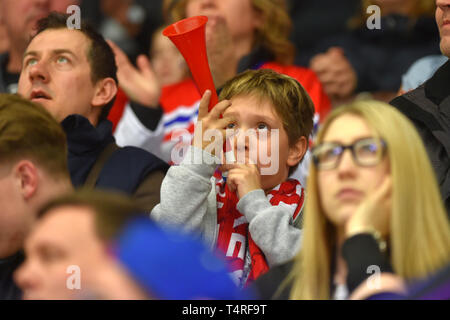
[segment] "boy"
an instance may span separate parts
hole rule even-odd
[[[211,93],[207,91],[202,98],[193,142],[181,164],[170,168],[163,182],[161,190],[161,202],[152,212],[153,219],[172,224],[183,225],[185,229],[199,231],[206,242],[224,253],[229,261],[233,276],[239,286],[244,286],[268,270],[272,266],[291,260],[299,250],[301,231],[294,226],[299,223],[305,193],[299,182],[287,178],[302,159],[308,147],[308,138],[313,128],[314,105],[303,87],[293,78],[266,69],[247,71],[235,77],[224,85],[219,98],[220,102],[208,113],[208,106]],[[219,168],[227,177],[226,182],[215,171],[222,155],[223,138],[227,137],[238,162],[227,162]],[[263,158],[262,150],[266,150],[269,161]]]

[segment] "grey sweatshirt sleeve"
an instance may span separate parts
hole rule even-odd
[[[155,220],[162,223],[171,225],[180,226],[189,231],[204,231],[205,225],[205,221],[208,210],[208,208],[212,206],[208,204],[208,197],[210,193],[215,191],[211,182],[211,178],[216,168],[218,159],[198,148],[189,147],[185,157],[179,166],[172,166],[168,171],[161,185],[161,190],[160,203],[151,211],[151,217]]]
[[[266,197],[263,190],[259,189],[250,192],[240,199],[237,205],[237,209],[244,215],[249,223],[249,231],[254,241],[263,252],[270,267],[281,264],[290,260],[297,254],[300,248],[302,231],[292,225],[292,211],[282,205],[273,206]]]

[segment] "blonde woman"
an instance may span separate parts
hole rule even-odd
[[[314,165],[310,168],[302,247],[291,267],[284,266],[284,271],[291,270],[276,294],[284,293],[291,299],[338,299],[352,297],[362,298],[385,291],[401,292],[402,288],[397,280],[401,278],[407,281],[427,277],[450,263],[450,229],[434,174],[421,139],[411,123],[397,110],[381,102],[369,101],[355,103],[335,109],[327,119],[318,134],[316,143],[312,152]],[[373,272],[382,277],[367,279]],[[267,293],[267,284],[259,285]],[[284,272],[279,270],[278,278]]]

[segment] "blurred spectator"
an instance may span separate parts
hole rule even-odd
[[[293,31],[291,34],[291,38],[296,47],[295,65],[308,66],[312,56],[318,53],[316,47],[322,39],[341,33],[347,32],[348,22],[350,18],[354,16],[359,8],[360,0],[348,0],[344,1],[326,0],[317,0],[313,1],[303,0],[289,0],[289,12],[293,22]]]
[[[131,64],[127,55],[112,41],[107,41],[115,52],[118,68],[118,79],[121,87],[131,101],[130,106],[133,111],[140,118],[148,120],[144,122],[147,127],[154,128],[158,123],[162,113],[156,110],[152,113],[151,109],[137,103],[136,101],[150,105],[157,105],[160,95],[161,87],[178,83],[186,80],[189,76],[189,70],[183,57],[173,43],[166,37],[162,35],[164,27],[160,27],[153,35],[149,55],[152,61],[144,54],[138,56],[136,62],[136,68]],[[121,101],[115,104],[114,108],[123,110],[124,105]],[[116,118],[120,119],[120,115]]]
[[[50,12],[54,11],[62,13],[67,13],[67,10],[69,6],[75,5],[80,6],[80,2],[81,4],[82,0],[49,0]]]
[[[5,53],[0,49],[0,92],[16,93],[19,76],[22,66],[23,55],[32,35],[35,33],[36,22],[40,19],[48,15],[51,11],[66,12],[68,5],[78,5],[80,0],[2,0],[0,3],[0,25],[3,23],[4,30],[6,34],[6,39],[9,44],[8,49]],[[2,37],[0,29],[0,42]]]
[[[371,1],[361,1],[361,14],[351,21],[352,31],[326,40],[322,42],[322,52],[311,59],[310,66],[318,75],[327,93],[336,104],[350,100],[356,92],[372,92],[376,98],[387,102],[395,96],[401,83],[401,77],[412,63],[418,59],[425,56],[439,53],[437,28],[433,17],[434,7],[433,0],[375,0]],[[378,5],[381,14],[380,29],[369,29],[366,22],[370,15],[365,11],[369,5]]]
[[[250,69],[260,69],[267,68],[292,77],[299,81],[309,94],[315,106],[316,115],[315,119],[316,125],[330,110],[330,102],[315,74],[309,69],[293,66],[294,46],[288,39],[291,23],[284,0],[236,0],[224,1],[216,0],[194,1],[174,1],[168,0],[163,3],[169,21],[177,21],[184,18],[199,15],[206,15],[210,19],[206,25],[206,44],[209,63],[216,88],[220,89],[224,83],[238,73]],[[150,111],[140,114],[132,104],[126,107],[122,118],[116,129],[115,136],[120,145],[132,145],[139,146],[158,154],[166,161],[172,161],[172,153],[177,153],[190,142],[197,116],[199,103],[201,96],[192,80],[187,80],[165,88],[161,91],[156,90],[156,84],[142,84],[154,80],[151,75],[145,81],[147,70],[131,69],[131,64],[124,59],[117,62],[119,70],[119,79],[122,87],[139,88],[129,96],[146,98],[135,102],[143,106],[149,106]],[[159,109],[159,117],[164,112],[161,122],[155,126],[154,121]],[[116,57],[124,56],[116,49]],[[162,110],[158,105],[159,100]]]
[[[162,33],[165,27],[163,26],[155,31],[152,38],[150,53],[150,60],[153,68],[158,80],[162,86],[165,86],[175,84],[187,79],[190,75],[189,69],[183,57],[176,47],[169,38],[164,36]]]
[[[40,212],[36,227],[26,241],[26,250],[27,258],[15,275],[16,281],[24,291],[24,299],[199,299],[242,299],[248,296],[239,291],[227,274],[223,261],[213,255],[197,240],[186,234],[181,234],[174,230],[164,230],[158,227],[134,205],[131,199],[119,194],[87,191],[83,190],[51,201]],[[78,271],[72,274],[68,273],[68,267]]]
[[[369,289],[371,294],[393,289],[395,282],[374,284],[378,277],[392,272],[407,282],[432,275],[450,263],[450,229],[435,177],[423,143],[411,122],[394,108],[384,103],[374,101],[358,102],[334,110],[322,126],[318,134],[316,144],[312,152],[313,159],[308,180],[308,190],[305,212],[302,247],[294,263],[263,276],[257,283],[262,298],[319,299],[346,299],[361,287]]]
[[[14,275],[15,281],[22,290],[24,299],[100,299],[105,298],[101,293],[108,292],[108,298],[117,299],[123,298],[136,299],[142,299],[147,296],[133,282],[123,278],[110,279],[110,273],[125,272],[113,263],[107,250],[109,241],[119,234],[120,230],[128,220],[142,211],[127,198],[120,194],[109,194],[98,191],[85,190],[70,194],[61,196],[45,204],[38,213],[38,219],[34,228],[25,242],[25,251],[26,259]]]
[[[9,41],[7,36],[5,27],[1,21],[0,22],[0,54],[6,52],[9,48]]]
[[[39,208],[50,199],[64,192],[70,191],[72,187],[67,169],[67,146],[64,132],[60,126],[47,111],[41,107],[19,97],[15,95],[5,94],[0,94],[0,152],[1,156],[0,169],[0,205],[2,209],[0,213],[0,300],[9,299],[20,299],[21,293],[13,282],[12,275],[14,271],[24,259],[22,250],[25,238],[32,228]]]
[[[113,41],[134,61],[139,54],[145,54],[149,52],[149,46],[153,32],[163,23],[162,14],[162,0],[154,0],[150,1],[146,0],[84,0],[81,5],[83,18],[88,20],[104,37]]]

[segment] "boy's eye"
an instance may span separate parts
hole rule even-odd
[[[236,125],[233,123],[229,123],[231,124],[228,124],[226,128],[229,129],[234,129]]]
[[[269,128],[267,124],[263,123],[259,123],[257,126],[257,129],[260,130],[267,130]]]

